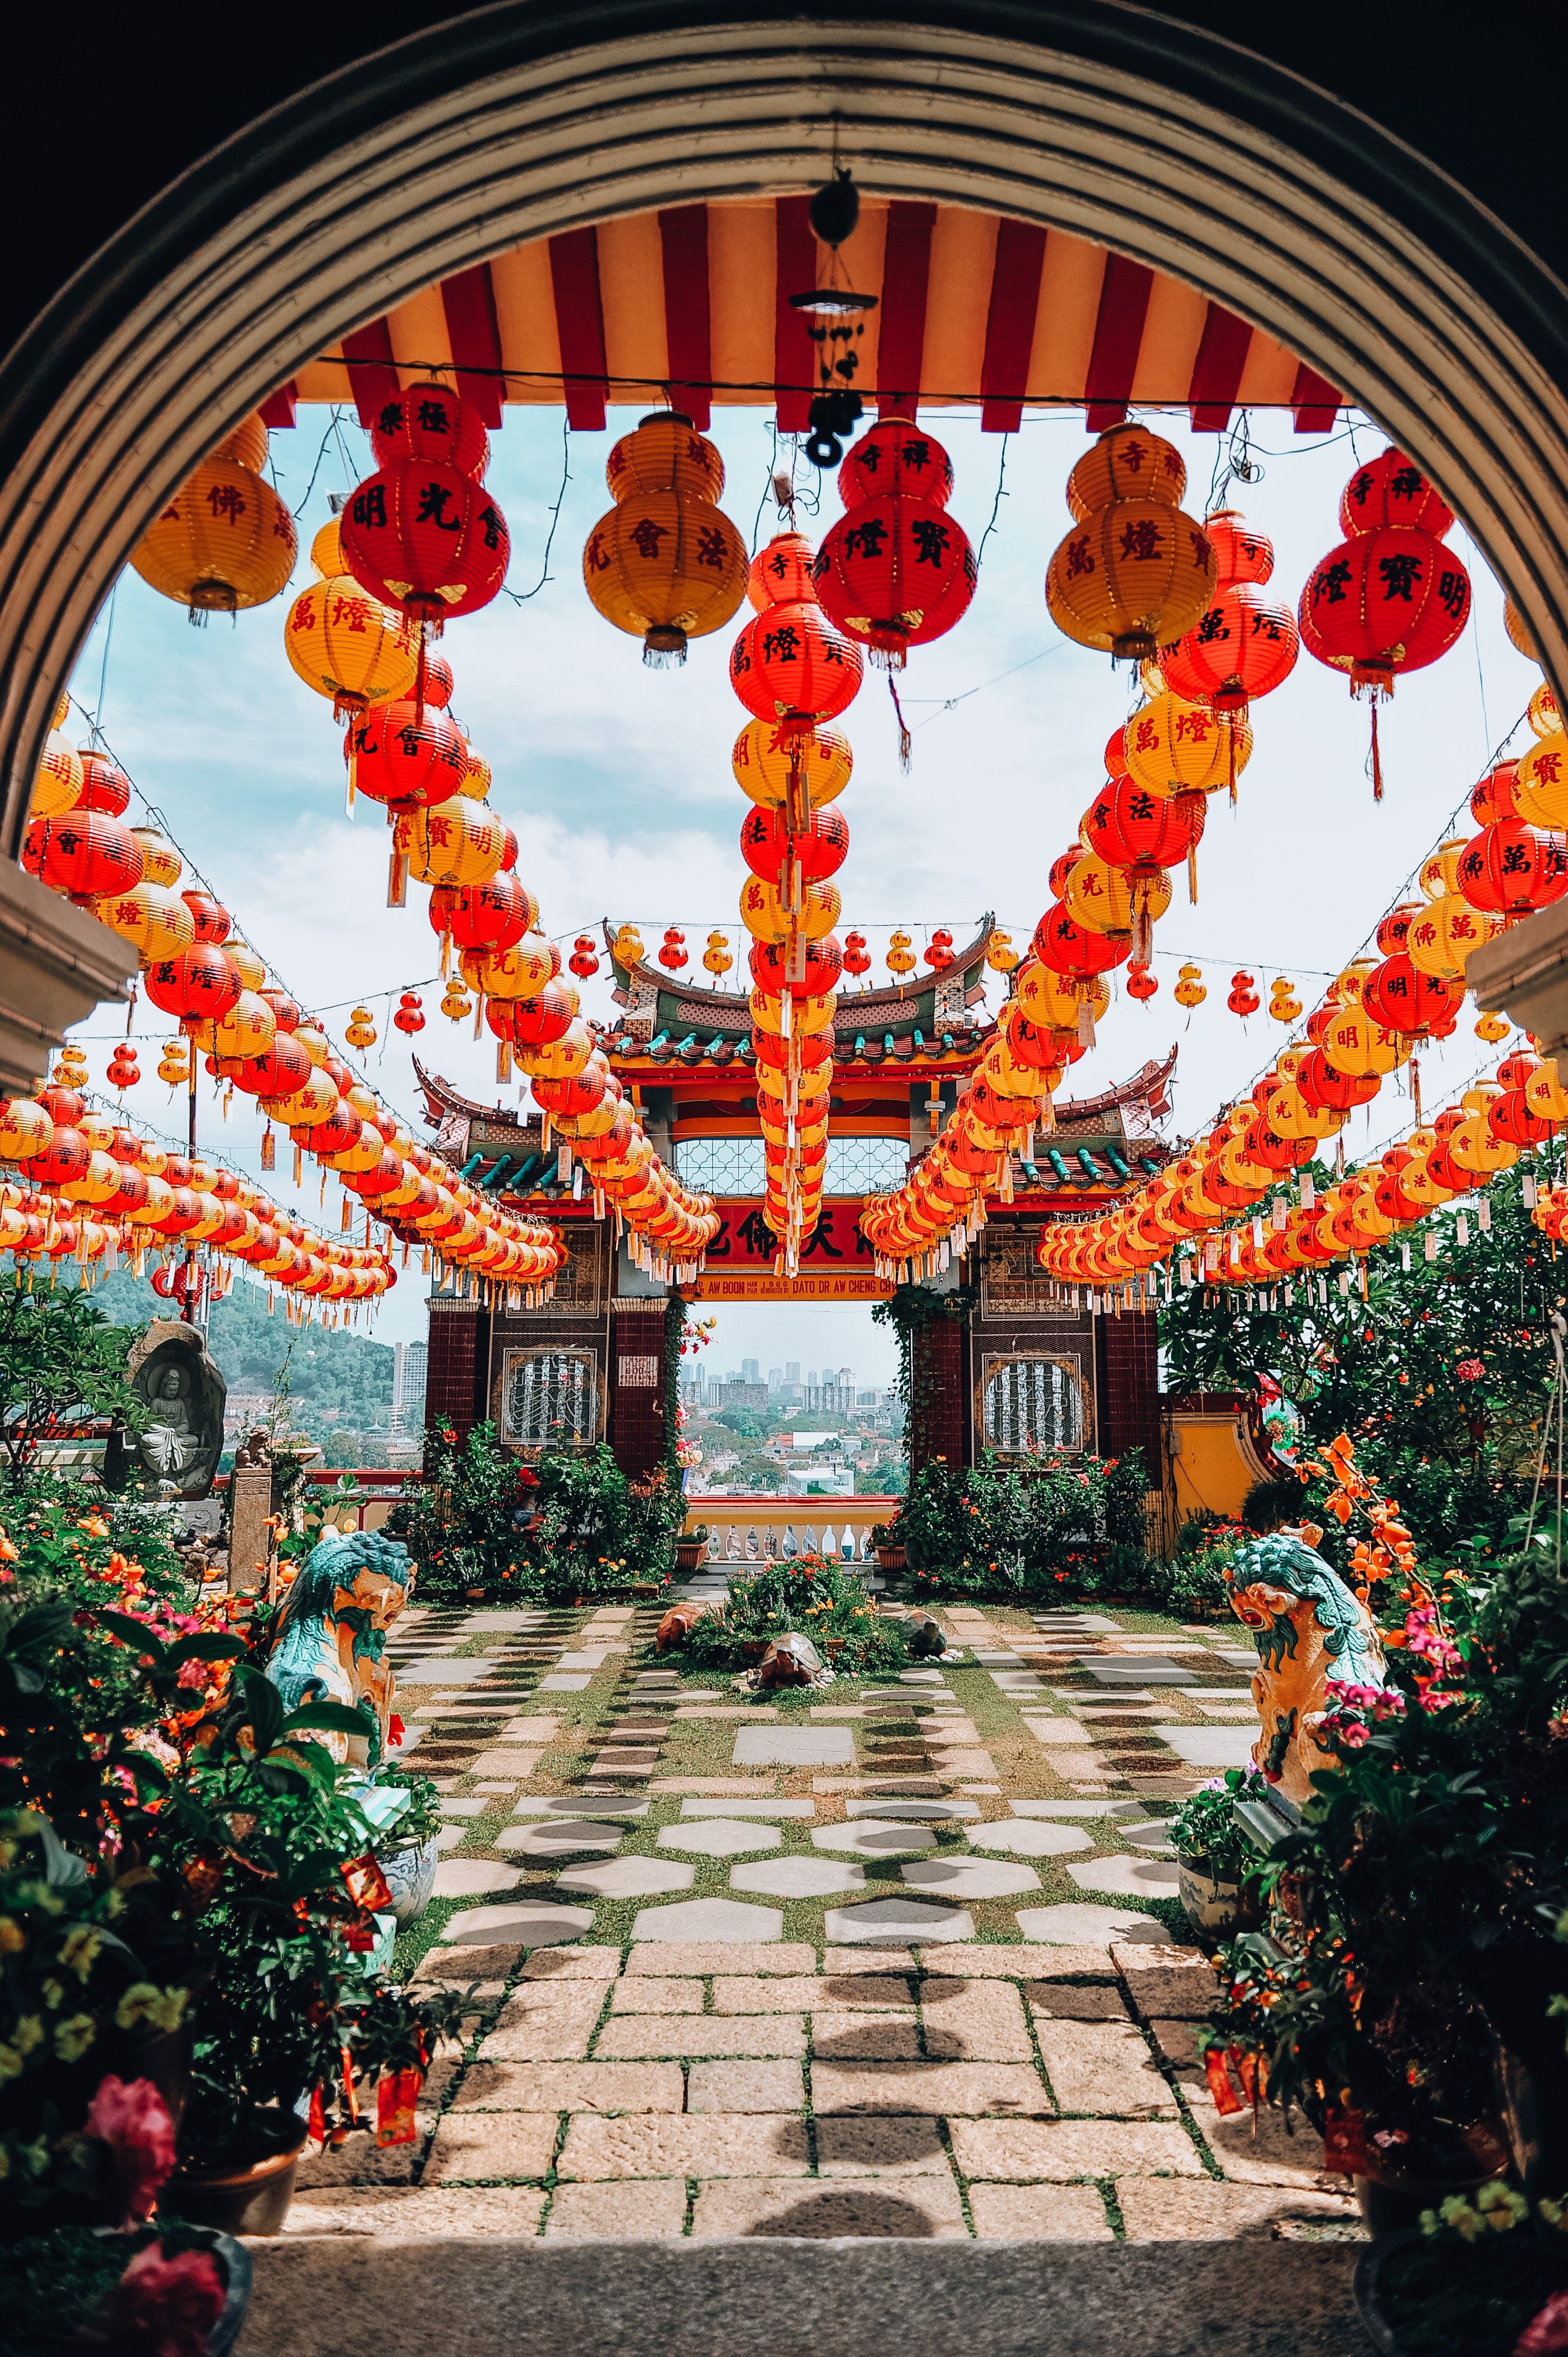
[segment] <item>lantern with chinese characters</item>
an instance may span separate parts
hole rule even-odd
[[[188,608],[191,619],[199,624],[209,611],[232,612],[263,604],[281,593],[293,572],[298,542],[292,515],[274,490],[255,468],[220,453],[204,462],[165,506],[132,554],[132,566],[156,591]],[[264,457],[265,432],[262,428],[260,447]]]
[[[476,407],[436,382],[413,384],[387,400],[378,411],[371,427],[372,449],[378,468],[384,469],[403,461],[438,461],[478,480],[483,478],[489,459],[489,435]]]
[[[1261,1002],[1254,986],[1252,974],[1238,971],[1232,977],[1231,988],[1227,999],[1227,1005],[1230,1011],[1244,1017],[1257,1011]]]
[[[675,927],[666,928],[661,945],[657,954],[659,962],[668,970],[673,972],[684,967],[688,962],[688,953],[684,948],[684,933]]]
[[[1391,448],[1371,468],[1359,469],[1341,503],[1341,525],[1350,535],[1315,567],[1301,596],[1299,617],[1302,641],[1318,661],[1348,673],[1351,694],[1371,700],[1374,796],[1381,800],[1382,783],[1377,731],[1377,703],[1392,694],[1397,675],[1430,665],[1457,640],[1469,617],[1471,591],[1467,571],[1440,536],[1453,521],[1451,512],[1402,454]],[[1444,520],[1434,525],[1412,520],[1428,515]]]
[[[925,952],[925,962],[936,973],[945,972],[954,962],[951,931],[946,928],[938,928],[932,932],[929,945]]]
[[[1020,963],[1019,953],[1014,949],[1011,934],[1000,929],[993,929],[988,939],[985,962],[989,970],[1004,974],[1013,973]]]
[[[1488,914],[1518,915],[1552,904],[1568,893],[1568,850],[1561,837],[1542,834],[1520,818],[1509,818],[1484,827],[1466,845],[1457,863],[1456,880],[1459,891],[1473,908]]]
[[[166,1042],[161,1051],[157,1071],[158,1077],[172,1088],[188,1082],[189,1076],[188,1049],[183,1038]]]
[[[513,871],[501,869],[480,882],[462,887],[438,886],[432,892],[428,913],[433,929],[456,949],[506,949],[515,946],[531,930],[538,915],[538,905]]]
[[[88,747],[81,751],[82,785],[76,807],[122,818],[129,805],[132,790],[130,780],[106,754]]]
[[[84,901],[114,895],[134,887],[143,878],[143,853],[134,834],[121,820],[102,813],[76,808],[54,819],[33,819],[27,832],[22,865],[53,890]]]
[[[1406,951],[1399,950],[1385,957],[1364,982],[1360,1005],[1375,1023],[1408,1037],[1423,1039],[1449,1030],[1463,993],[1462,980],[1450,980],[1434,975],[1416,966]]]
[[[974,555],[962,528],[946,511],[953,479],[950,460],[942,446],[910,421],[892,417],[875,425],[845,457],[838,478],[847,511],[827,533],[814,565],[818,595],[832,621],[869,648],[873,662],[887,669],[903,669],[908,646],[929,642],[952,628],[969,607],[977,576]]]
[[[419,995],[410,990],[400,994],[399,1005],[392,1017],[394,1027],[407,1036],[413,1036],[424,1028],[425,1021]]]
[[[473,1013],[472,1002],[467,995],[460,975],[455,974],[447,983],[441,1002],[441,1011],[456,1023],[466,1018]]]
[[[1201,980],[1201,968],[1196,964],[1188,963],[1179,968],[1178,980],[1173,994],[1177,1003],[1190,1009],[1202,1003],[1207,997],[1207,989]]]
[[[730,682],[740,702],[763,721],[783,722],[786,737],[832,720],[848,707],[862,683],[862,659],[859,648],[826,618],[811,579],[810,545],[797,533],[779,535],[752,565],[750,595],[758,610],[734,644],[730,660]],[[777,558],[780,571],[766,570],[768,558]]]
[[[76,805],[82,792],[85,778],[81,755],[63,734],[63,722],[69,712],[69,696],[61,696],[34,781],[28,807],[30,818],[44,819],[59,815]]]
[[[1281,975],[1276,977],[1272,985],[1268,1012],[1272,1019],[1289,1025],[1298,1019],[1302,1012],[1302,1003],[1296,996],[1287,977]]]
[[[378,1037],[371,1010],[361,1006],[352,1008],[349,1023],[346,1028],[345,1036],[350,1045],[357,1049],[363,1050],[374,1045]]]
[[[399,699],[350,719],[345,737],[345,758],[349,762],[354,790],[396,813],[446,802],[460,792],[468,767],[467,748],[459,728],[447,712],[426,701],[422,707],[411,699]]]
[[[775,885],[782,883],[787,861],[793,861],[803,881],[822,880],[836,873],[848,853],[849,833],[846,820],[837,809],[812,812],[803,832],[791,833],[781,810],[758,808],[749,812],[741,827],[740,846],[746,864],[754,874]]]
[[[1152,794],[1167,798],[1192,792],[1210,793],[1227,786],[1231,790],[1251,758],[1253,734],[1246,713],[1220,714],[1163,692],[1133,714],[1122,731],[1120,770]]]
[[[293,670],[316,692],[333,700],[335,715],[357,714],[407,695],[415,683],[418,662],[417,636],[407,617],[372,597],[353,577],[344,575],[313,581],[295,598],[285,625],[285,650]]]
[[[406,860],[410,873],[426,884],[462,887],[481,884],[499,872],[503,831],[500,821],[482,804],[456,794],[446,802],[404,812],[398,817],[393,834],[394,857]]]
[[[350,574],[371,596],[419,623],[436,623],[480,609],[498,595],[510,560],[510,536],[504,514],[478,478],[445,458],[392,455],[354,490],[339,520],[342,551]]]
[[[746,589],[747,561],[744,545],[733,523],[715,504],[725,481],[720,455],[685,414],[671,411],[650,415],[612,448],[606,477],[617,504],[591,532],[583,555],[585,587],[597,611],[614,626],[643,640],[644,662],[658,668],[685,662],[688,640],[719,630],[734,616]]]
[[[763,806],[786,804],[795,780],[803,780],[805,803],[817,810],[836,799],[849,780],[854,759],[847,738],[837,729],[820,726],[806,733],[787,729],[778,721],[754,720],[739,734],[731,755],[736,779],[750,800]]]
[[[1265,535],[1245,533],[1231,511],[1207,519],[1206,530],[1216,551],[1219,582],[1215,598],[1188,634],[1159,650],[1159,668],[1165,688],[1187,701],[1204,704],[1216,712],[1242,712],[1252,699],[1273,692],[1290,674],[1299,656],[1299,633],[1289,605],[1263,592],[1273,568],[1273,549]]]
[[[1146,965],[1133,965],[1130,963],[1125,984],[1129,995],[1138,1001],[1146,1002],[1155,995],[1159,985]]]
[[[599,961],[595,942],[590,935],[584,934],[575,937],[573,953],[568,963],[570,971],[582,979],[589,978],[599,971]]]
[[[1179,508],[1186,483],[1186,469],[1175,447],[1140,425],[1113,425],[1071,471],[1066,494],[1075,524],[1051,557],[1046,583],[1047,606],[1058,629],[1076,642],[1123,659],[1144,661],[1195,626],[1212,601],[1218,580],[1216,554],[1203,528]]]
[[[713,975],[715,988],[720,977],[733,967],[734,958],[729,949],[727,937],[723,931],[715,931],[709,933],[703,959],[703,967]]]
[[[1128,959],[1131,948],[1131,929],[1116,937],[1082,924],[1064,903],[1056,903],[1042,915],[1032,940],[1033,954],[1044,964],[1067,976],[1084,979],[1107,971]]]
[[[106,1076],[110,1085],[122,1092],[127,1088],[138,1084],[140,1076],[135,1049],[132,1042],[120,1043],[107,1069]]]
[[[150,961],[172,956],[193,942],[197,934],[193,914],[184,899],[168,887],[152,883],[144,879],[122,891],[100,899],[93,903],[93,913],[105,924],[134,942],[144,960]]]
[[[1531,825],[1554,832],[1568,828],[1568,734],[1559,728],[1538,739],[1518,763],[1514,782],[1517,815]]]
[[[843,971],[857,978],[863,976],[870,971],[872,961],[867,950],[865,935],[852,930],[844,937],[843,955]]]
[[[912,952],[912,938],[907,931],[896,931],[891,933],[885,961],[889,971],[896,977],[900,977],[915,970],[916,961]]]

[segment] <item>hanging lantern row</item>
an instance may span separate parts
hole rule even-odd
[[[1294,1286],[1337,1263],[1360,1257],[1515,1167],[1521,1153],[1568,1125],[1568,1101],[1555,1063],[1520,1050],[1499,1063],[1495,1083],[1467,1089],[1457,1105],[1420,1126],[1364,1169],[1348,1173],[1319,1194],[1304,1168],[1294,1205],[1283,1191],[1291,1167],[1269,1164],[1266,1186],[1252,1188],[1246,1172],[1259,1147],[1255,1131],[1235,1125],[1243,1108],[1187,1158],[1164,1171],[1134,1200],[1091,1222],[1050,1224],[1042,1232],[1038,1260],[1060,1283],[1140,1308],[1152,1302],[1152,1271],[1174,1261],[1186,1282],[1283,1290],[1284,1307],[1292,1305]],[[1568,1189],[1537,1194],[1529,1179],[1527,1198],[1536,1225],[1555,1240],[1568,1220]],[[1272,1191],[1272,1208],[1238,1225],[1226,1223],[1236,1210],[1260,1201]],[[1427,1257],[1434,1257],[1436,1238],[1428,1237]],[[1165,1297],[1174,1289],[1167,1265]]]

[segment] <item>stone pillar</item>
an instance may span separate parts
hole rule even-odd
[[[269,1603],[274,1600],[276,1589],[275,1531],[271,1527],[273,1471],[269,1461],[236,1464],[230,1477],[231,1518],[228,1585],[231,1595],[260,1596]]]
[[[448,1303],[436,1297],[430,1305],[425,1412],[425,1428],[444,1426],[456,1430],[459,1446],[489,1410],[490,1314],[471,1302]]]

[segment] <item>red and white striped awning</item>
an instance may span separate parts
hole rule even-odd
[[[831,257],[810,229],[807,195],[693,205],[628,217],[532,242],[440,282],[348,336],[272,397],[263,412],[270,426],[292,425],[296,404],[354,401],[365,424],[396,388],[441,371],[499,427],[506,403],[564,407],[575,431],[604,430],[607,405],[644,409],[667,395],[705,426],[713,404],[776,407],[781,432],[804,432],[819,352],[788,296],[826,284]],[[879,301],[851,330],[856,366],[852,387],[883,411],[978,405],[983,431],[1017,430],[1026,405],[1084,407],[1091,433],[1121,421],[1130,405],[1188,409],[1195,430],[1223,432],[1240,407],[1291,409],[1298,433],[1328,430],[1341,394],[1284,348],[1188,285],[1072,235],[956,206],[863,199],[857,231],[840,251],[841,280]]]

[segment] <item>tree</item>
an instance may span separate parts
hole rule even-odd
[[[1316,1277],[1293,1279],[1291,1306],[1284,1306],[1283,1280],[1267,1295],[1234,1286],[1190,1287],[1159,1313],[1169,1390],[1256,1390],[1260,1375],[1272,1372],[1300,1411],[1309,1441],[1320,1446],[1345,1431],[1374,1477],[1400,1499],[1420,1544],[1441,1547],[1470,1536],[1498,1540],[1534,1477],[1553,1372],[1548,1318],[1563,1303],[1567,1272],[1524,1209],[1517,1187],[1504,1182],[1488,1192],[1489,1231],[1481,1228],[1477,1205],[1465,1206],[1468,1239],[1461,1245],[1454,1215],[1392,1239],[1366,1256],[1366,1297],[1358,1275],[1341,1297],[1336,1270],[1327,1271],[1327,1303],[1318,1300]],[[1427,1232],[1437,1234],[1438,1256],[1423,1257]]]
[[[19,1275],[13,1288],[0,1295],[0,1438],[6,1451],[8,1478],[17,1481],[35,1462],[39,1447],[69,1424],[103,1416],[139,1431],[147,1420],[143,1405],[124,1376],[134,1334],[111,1325],[81,1287],[40,1294],[24,1291]]]

